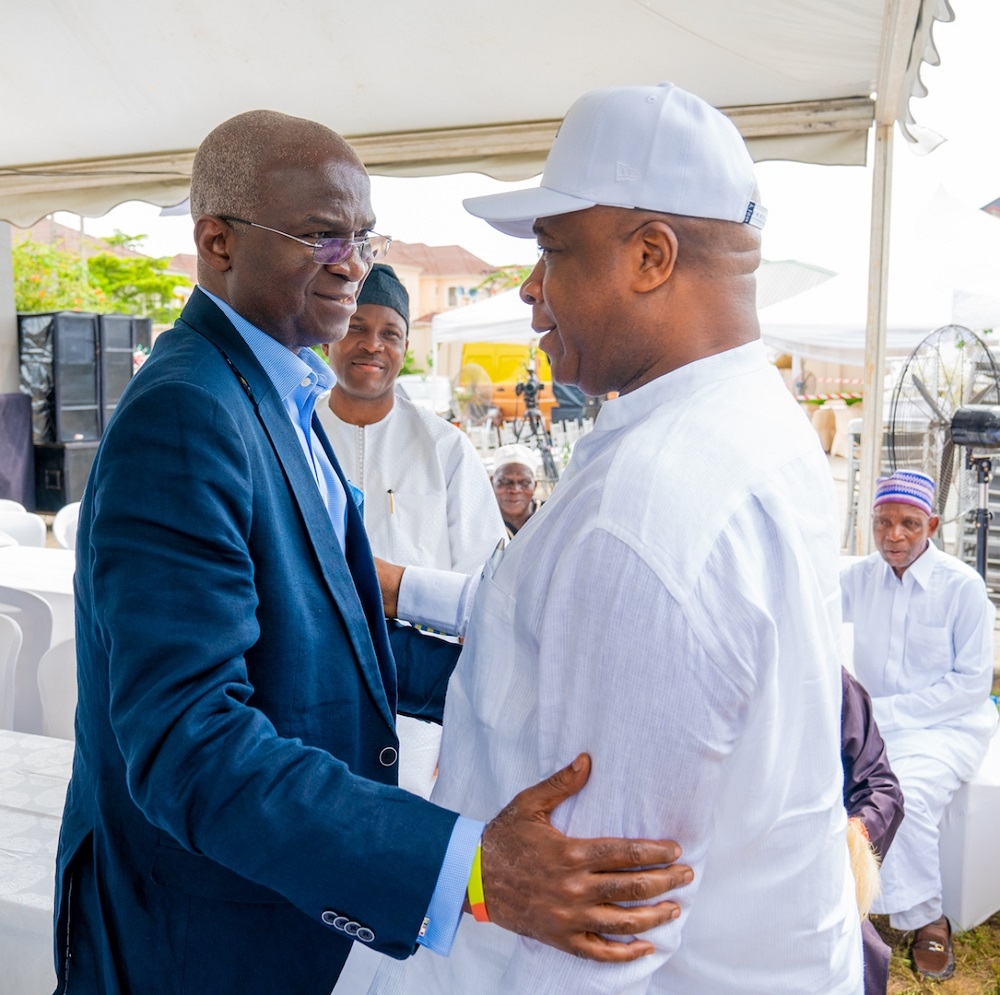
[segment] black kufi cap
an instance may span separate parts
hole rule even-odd
[[[358,305],[368,304],[386,306],[396,311],[404,320],[407,330],[409,329],[409,300],[407,291],[390,265],[376,263],[368,276],[357,298]]]

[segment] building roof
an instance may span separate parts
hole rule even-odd
[[[496,269],[472,253],[458,245],[438,246],[430,246],[423,243],[408,243],[394,240],[386,260],[388,265],[410,266],[419,269],[422,275],[437,276],[465,275],[484,276]]]
[[[197,282],[197,263],[198,259],[196,254],[183,253],[174,255],[171,259],[168,269],[172,272],[178,272],[183,273],[189,277],[193,282]]]
[[[12,237],[15,242],[30,240],[37,243],[58,246],[69,252],[79,252],[81,236],[78,230],[56,222],[50,217],[46,217],[27,228],[12,227]],[[87,254],[107,253],[125,258],[138,258],[145,254],[127,247],[113,245],[100,238],[85,234],[83,238]]]

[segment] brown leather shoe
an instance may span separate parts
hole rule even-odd
[[[911,956],[915,969],[928,979],[941,980],[951,977],[955,969],[950,923],[944,916],[915,931],[911,952]]]

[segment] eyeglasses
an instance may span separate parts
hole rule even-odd
[[[494,479],[494,483],[497,488],[508,489],[535,490],[535,481],[524,478],[511,478],[502,476]]]
[[[324,238],[313,242],[267,226],[234,216],[218,215],[220,219],[228,223],[235,222],[266,230],[313,248],[313,261],[320,265],[336,265],[345,261],[350,257],[352,250],[356,250],[361,260],[370,267],[377,260],[385,256],[392,242],[392,238],[372,232],[360,237],[338,238]]]

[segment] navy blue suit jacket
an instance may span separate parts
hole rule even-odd
[[[438,718],[457,648],[399,628],[390,647],[373,561],[358,511],[351,500],[344,555],[286,411],[265,373],[233,326],[210,299],[196,290],[176,327],[162,336],[121,400],[100,445],[82,505],[77,544],[76,600],[79,696],[76,751],[58,850],[55,937],[61,990],[102,992],[329,993],[355,936],[395,958],[411,954],[457,816],[396,788],[395,709]]]

